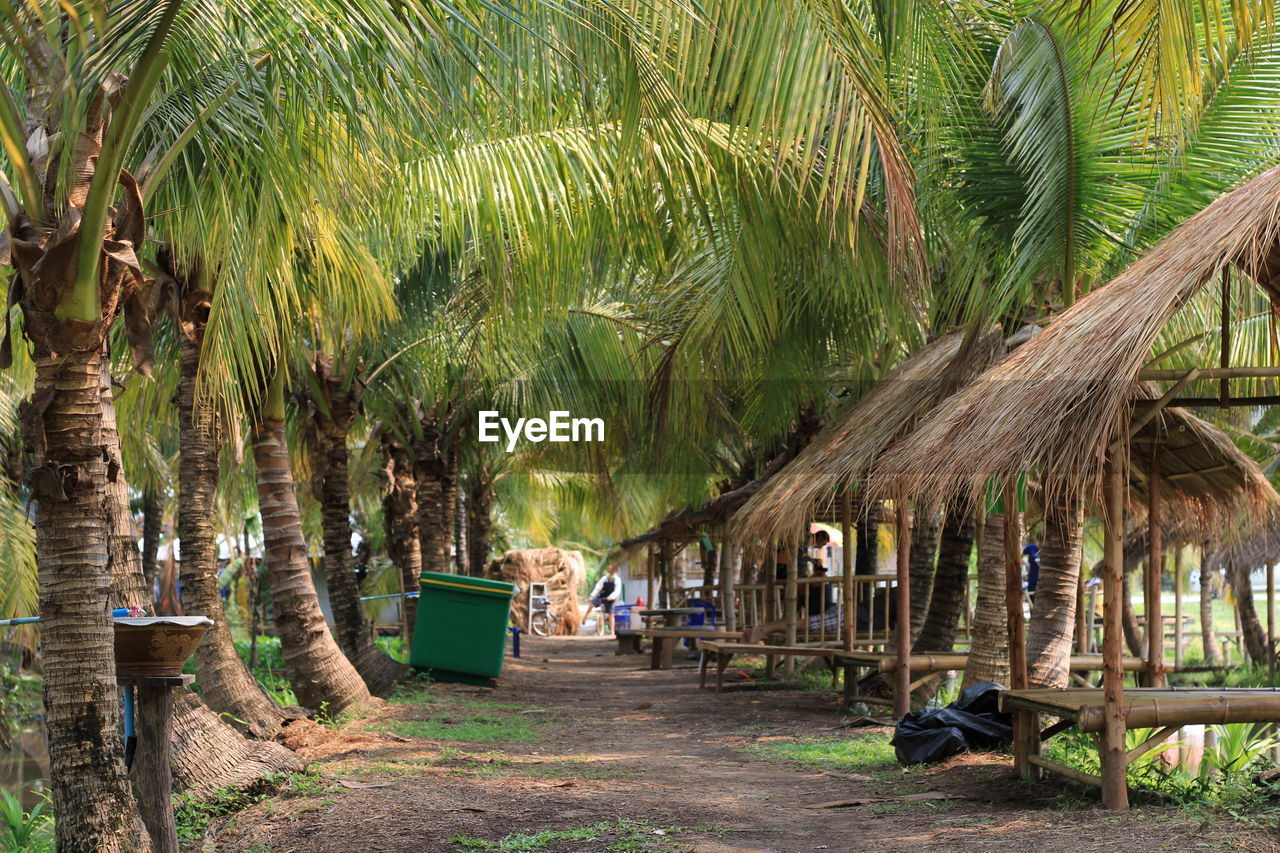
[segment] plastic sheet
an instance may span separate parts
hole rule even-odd
[[[905,765],[937,762],[969,749],[992,749],[1012,740],[1012,715],[998,713],[998,693],[1005,688],[993,682],[979,682],[962,691],[956,701],[943,708],[928,708],[908,713],[897,724],[892,742],[899,762]]]

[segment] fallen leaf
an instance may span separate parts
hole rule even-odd
[[[874,797],[869,798],[832,801],[815,804],[806,805],[802,808],[809,809],[827,809],[851,807],[864,805],[876,802],[883,802],[886,798]]]

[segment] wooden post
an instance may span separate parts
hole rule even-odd
[[[173,783],[171,766],[172,716],[172,689],[189,685],[195,678],[190,675],[176,676],[132,676],[119,678],[118,682],[127,689],[136,689],[136,716],[137,748],[131,770],[132,785],[138,800],[139,811],[152,842],[154,853],[178,853],[177,831],[172,802]]]
[[[1269,674],[1272,684],[1274,684],[1276,673],[1276,640],[1275,631],[1276,609],[1275,584],[1275,562],[1268,562],[1266,569],[1267,621],[1268,659]]]
[[[1104,516],[1104,627],[1103,642],[1105,726],[1100,743],[1100,759],[1102,775],[1102,806],[1107,809],[1124,810],[1128,808],[1125,754],[1125,723],[1123,715],[1124,695],[1122,661],[1123,656],[1122,595],[1124,516],[1124,485],[1122,468],[1115,458],[1114,448],[1107,462]]]
[[[1021,533],[1020,514],[1018,509],[1016,480],[1011,478],[1005,485],[1003,491],[1003,534],[1006,592],[1007,628],[1009,647],[1010,685],[1013,690],[1026,689],[1028,685],[1026,648],[1021,575]]]
[[[656,553],[654,544],[648,545],[647,564],[647,607],[652,608],[657,608],[656,595]]]
[[[799,543],[789,542],[783,608],[784,608],[785,642],[786,646],[793,646],[797,643],[798,586],[799,559],[798,555]],[[784,674],[789,677],[795,673],[795,656],[787,655],[784,660]]]
[[[1161,483],[1160,466],[1160,446],[1158,442],[1153,446],[1148,490],[1149,553],[1147,563],[1144,610],[1147,624],[1147,687],[1163,687],[1165,682],[1164,663],[1164,643],[1161,592],[1161,585],[1163,562]]]
[[[910,664],[911,644],[909,566],[910,542],[910,514],[905,496],[899,495],[895,500],[896,509],[897,547],[897,676],[894,694],[895,704],[895,716],[901,718],[909,712],[911,707],[911,675]]]
[[[841,493],[840,519],[842,539],[842,616],[843,648],[847,651],[853,649],[855,627],[855,611],[853,571],[854,542],[852,528],[852,496],[850,487],[846,484]],[[851,699],[855,691],[856,667],[846,666],[843,673],[843,693],[846,699]]]
[[[1179,670],[1183,664],[1183,547],[1180,542],[1174,549],[1174,669]]]
[[[1093,614],[1091,609],[1087,607],[1089,601],[1086,589],[1087,573],[1087,564],[1082,547],[1078,578],[1075,637],[1075,646],[1077,654],[1085,654],[1089,653],[1091,646],[1090,636]]]
[[[766,624],[774,622],[782,616],[778,613],[777,588],[777,558],[775,549],[774,555],[766,562],[767,568],[765,579],[765,613],[763,621]],[[766,678],[772,678],[775,672],[777,656],[766,656],[765,671]]]
[[[735,584],[736,578],[736,571],[734,563],[735,551],[733,540],[727,535],[722,538],[720,561],[720,572],[723,619],[726,631],[737,631],[737,614]]]

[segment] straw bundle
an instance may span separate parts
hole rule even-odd
[[[965,333],[950,334],[929,344],[894,369],[868,393],[841,414],[784,468],[759,490],[734,517],[735,534],[744,541],[794,535],[810,518],[830,508],[842,487],[857,486],[886,447],[910,430],[919,417],[934,408],[947,393],[983,371],[997,356],[1002,343],[999,330],[992,328],[978,338],[957,365],[956,359],[964,343]]]
[[[1268,256],[1280,236],[1280,170],[1278,166],[1220,198],[1181,226],[1119,276],[1063,313],[1043,334],[1005,358],[934,411],[912,435],[887,452],[872,474],[872,487],[889,494],[899,490],[931,502],[977,494],[987,482],[1030,470],[1037,471],[1048,493],[1058,489],[1076,491],[1097,486],[1107,448],[1126,433],[1138,373],[1161,329],[1184,303],[1230,263],[1254,275],[1276,296],[1271,276],[1277,269]]]

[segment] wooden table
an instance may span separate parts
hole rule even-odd
[[[171,763],[172,715],[172,689],[190,686],[194,679],[193,675],[172,676],[119,676],[116,682],[127,690],[136,690],[135,713],[136,750],[130,771],[132,785],[139,804],[139,811],[150,836],[154,853],[178,853],[176,824],[172,804],[173,785]]]
[[[657,619],[663,620],[665,627],[686,627],[689,616],[707,612],[701,607],[685,607],[683,608],[669,608],[649,609],[633,611],[647,621]]]
[[[743,632],[717,630],[713,628],[689,627],[681,628],[648,628],[637,632],[640,637],[651,639],[651,669],[670,669],[673,664],[674,649],[682,639],[705,639],[729,641],[741,640]]]
[[[721,692],[723,685],[724,673],[731,659],[736,655],[753,655],[791,657],[813,657],[822,658],[831,671],[834,685],[837,674],[835,656],[841,650],[819,646],[774,646],[757,644],[729,643],[715,640],[699,639],[698,646],[702,654],[699,670],[699,688],[705,688],[707,667],[710,658],[714,658],[716,666],[716,692]]]

